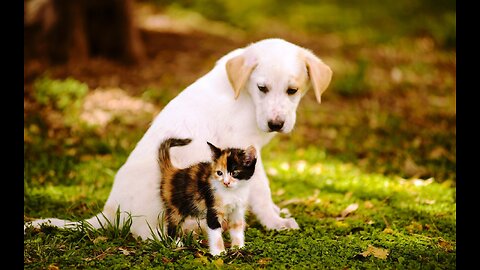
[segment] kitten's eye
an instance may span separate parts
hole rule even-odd
[[[223,172],[221,171],[216,171],[216,173],[218,176],[222,176],[223,174]]]
[[[298,90],[299,89],[293,88],[288,88],[286,92],[287,92],[288,95],[294,95]]]
[[[237,177],[239,175],[239,171],[237,170],[235,171],[234,171],[231,173],[232,177]]]
[[[269,90],[265,85],[257,85],[258,89],[262,92],[266,94]]]

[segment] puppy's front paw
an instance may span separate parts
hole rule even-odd
[[[266,224],[267,229],[272,230],[278,230],[295,229],[299,229],[299,225],[297,223],[294,218],[280,218],[275,222],[270,224]]]
[[[291,216],[291,214],[288,208],[284,208],[280,209],[279,215],[280,214],[282,214],[282,217],[286,218],[290,218]]]
[[[279,208],[276,204],[272,204],[273,209],[276,214],[280,214],[281,211],[280,206]]]

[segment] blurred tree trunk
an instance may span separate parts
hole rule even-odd
[[[25,40],[26,46],[33,46],[32,50],[37,54],[43,55],[55,63],[78,63],[84,61],[93,56],[100,56],[122,61],[131,64],[142,62],[145,58],[145,53],[139,30],[135,25],[133,10],[134,0],[29,0],[26,4],[25,19],[25,26],[29,31],[25,33]],[[32,8],[35,3],[36,7]]]

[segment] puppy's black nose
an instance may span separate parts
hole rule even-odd
[[[275,120],[273,121],[268,121],[268,126],[271,132],[272,131],[280,131],[282,128],[284,124],[284,121]]]

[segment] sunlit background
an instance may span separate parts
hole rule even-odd
[[[387,4],[383,1],[127,1],[104,1],[103,5],[90,0],[55,8],[54,1],[26,1],[25,56],[25,117],[45,111],[46,121],[57,113],[63,113],[66,122],[76,114],[86,122],[105,126],[123,111],[128,118],[133,117],[128,111],[152,113],[158,111],[178,92],[209,70],[217,59],[230,50],[266,37],[281,37],[312,50],[330,66],[334,72],[332,83],[325,95],[325,102],[320,106],[313,105],[311,95],[300,110],[298,127],[292,135],[297,147],[308,145],[324,148],[330,153],[375,171],[411,176],[435,177],[437,181],[455,180],[455,125],[456,12],[454,1],[395,1]],[[51,120],[49,127],[64,126],[69,124]],[[140,63],[132,68],[124,63]],[[130,23],[124,18],[125,14],[131,15]],[[75,15],[56,14],[61,11]],[[79,123],[73,119],[72,128]],[[133,44],[126,50],[124,44]],[[141,126],[146,124],[131,120]]]

